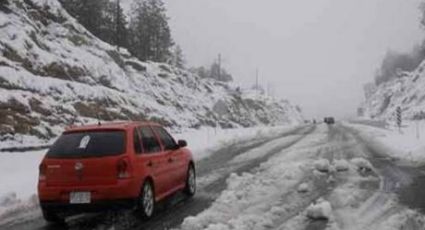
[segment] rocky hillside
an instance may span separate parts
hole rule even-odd
[[[26,144],[43,142],[57,136],[66,125],[94,122],[98,119],[103,120],[154,120],[172,128],[211,126],[231,127],[252,126],[260,124],[285,124],[298,122],[303,119],[299,110],[286,101],[277,101],[264,97],[256,97],[251,94],[234,90],[236,87],[209,79],[202,79],[187,71],[159,63],[142,62],[131,56],[127,50],[119,50],[94,37],[63,9],[57,0],[1,0],[0,6],[0,147],[22,143]]]
[[[364,117],[386,120],[395,120],[395,112],[398,106],[402,108],[404,118],[409,120],[416,119],[425,119],[425,109],[425,62],[423,62],[412,72],[399,74],[398,78],[374,87],[368,87],[366,95],[366,101],[361,105],[360,112]]]

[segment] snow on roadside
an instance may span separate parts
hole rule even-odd
[[[17,198],[18,199],[23,198],[27,198],[35,193],[37,184],[38,176],[38,168],[41,161],[45,154],[46,150],[41,150],[39,151],[34,151],[22,153],[0,153],[0,179],[1,183],[0,190],[0,200],[8,194],[15,193]]]
[[[46,150],[42,150],[38,151],[34,151],[22,153],[0,153],[0,179],[1,183],[0,190],[0,224],[3,222],[16,217],[16,213],[24,214],[27,216],[35,215],[39,212],[34,212],[34,210],[38,210],[38,200],[36,196],[38,175],[38,166],[45,154]]]
[[[400,132],[398,128],[390,126],[388,129],[383,129],[366,125],[360,124],[345,123],[344,125],[358,131],[361,136],[365,139],[377,144],[382,148],[386,150],[385,152],[391,157],[405,161],[411,164],[425,164],[425,122],[417,124],[416,122],[409,122]]]

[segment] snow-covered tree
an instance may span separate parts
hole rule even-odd
[[[182,48],[178,45],[176,45],[173,50],[171,62],[172,65],[177,67],[180,68],[185,68],[186,61],[185,60]]]

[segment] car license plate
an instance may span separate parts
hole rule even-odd
[[[91,193],[89,192],[71,192],[70,195],[70,204],[89,204],[91,201]]]

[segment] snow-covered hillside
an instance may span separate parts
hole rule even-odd
[[[125,49],[120,51],[95,37],[68,15],[57,0],[10,0],[0,2],[0,148],[21,142],[39,144],[58,135],[65,125],[95,122],[98,116],[100,120],[154,120],[172,128],[196,128],[201,126],[244,127],[258,125],[287,124],[300,122],[302,117],[298,109],[285,100],[278,100],[237,91],[234,86],[209,79],[201,79],[190,72],[160,63],[142,62],[132,56]]]
[[[425,119],[425,74],[425,62],[422,62],[414,72],[400,74],[400,77],[391,81],[382,84],[373,89],[375,91],[370,92],[365,102],[361,105],[361,109],[365,117],[387,120],[395,120],[395,112],[397,107],[401,107],[403,117],[410,120],[418,117],[424,119]]]

